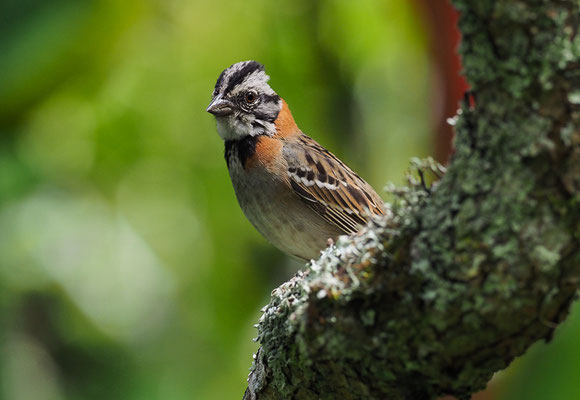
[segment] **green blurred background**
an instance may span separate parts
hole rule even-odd
[[[244,1],[150,0],[127,2],[111,0],[0,0],[0,398],[9,400],[42,399],[240,399],[256,344],[252,342],[260,307],[268,302],[270,291],[300,268],[261,238],[241,213],[231,187],[213,117],[205,112],[216,78],[224,68],[237,61],[255,59],[266,65],[274,89],[287,100],[300,127],[343,159],[379,190],[389,180],[400,184],[410,157],[433,154],[437,121],[446,116],[436,107],[442,92],[431,46],[438,39],[429,34],[420,4],[402,0]],[[537,347],[498,379],[490,396],[513,399],[580,398],[579,370],[580,320],[577,315],[557,333],[555,343]]]

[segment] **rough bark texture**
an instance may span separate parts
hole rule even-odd
[[[307,270],[275,290],[258,326],[260,347],[250,374],[244,399],[431,399],[447,393],[465,399],[484,387],[494,372],[501,370],[537,340],[549,340],[557,324],[564,319],[577,291],[580,266],[580,41],[579,27],[580,2],[576,0],[456,0],[463,40],[460,49],[467,78],[474,91],[475,107],[466,101],[456,119],[456,150],[446,175],[429,189],[411,178],[408,188],[393,189],[393,214],[389,221],[378,221],[356,236],[342,239]],[[429,165],[418,165],[419,177]]]

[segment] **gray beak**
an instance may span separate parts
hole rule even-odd
[[[233,113],[234,108],[234,104],[230,101],[226,99],[222,99],[219,95],[213,99],[207,107],[206,111],[212,114],[217,117],[218,116],[225,116]]]

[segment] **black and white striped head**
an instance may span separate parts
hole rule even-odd
[[[245,61],[234,64],[222,72],[217,80],[210,104],[206,110],[216,117],[218,134],[225,140],[239,140],[248,136],[267,135],[273,135],[276,130],[274,122],[282,107],[282,102],[280,98],[271,88],[268,84],[269,76],[265,73],[263,65],[255,61]]]

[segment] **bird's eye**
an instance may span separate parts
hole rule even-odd
[[[245,93],[245,99],[248,104],[251,104],[255,102],[257,98],[257,94],[253,91],[249,91]]]

